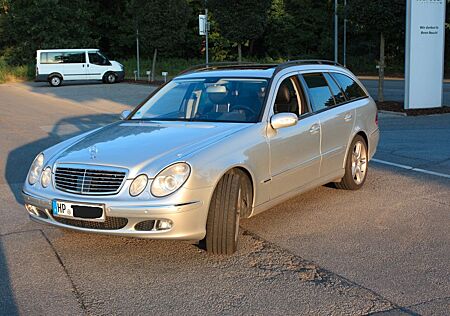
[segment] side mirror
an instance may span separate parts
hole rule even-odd
[[[131,111],[129,110],[123,110],[125,111],[121,112],[120,117],[121,120],[124,120],[130,115]]]
[[[274,129],[278,129],[293,126],[297,124],[298,120],[298,116],[293,113],[286,112],[282,113],[279,113],[272,116],[270,120],[271,125]]]

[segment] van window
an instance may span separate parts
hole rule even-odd
[[[110,63],[108,61],[108,59],[98,52],[88,52],[89,61],[91,64],[100,65],[110,65]]]
[[[352,79],[349,77],[343,74],[337,73],[331,73],[332,75],[340,85],[342,89],[346,95],[349,100],[351,100],[367,96],[363,89]]]
[[[42,64],[53,64],[62,63],[64,54],[60,52],[42,52],[40,58],[41,58],[40,61]]]
[[[63,59],[65,64],[66,63],[84,63],[86,62],[86,58],[84,50],[83,52],[69,52],[65,53]]]
[[[327,82],[322,73],[313,73],[311,74],[303,74],[304,81],[305,81],[310,98],[313,111],[316,112],[331,106],[335,106],[335,101],[329,87]]]

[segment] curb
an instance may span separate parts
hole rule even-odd
[[[382,110],[378,110],[378,113],[390,115],[397,116],[406,117],[408,116],[407,113],[402,112],[398,112]]]

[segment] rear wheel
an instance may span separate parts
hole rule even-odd
[[[210,205],[206,228],[206,250],[211,253],[223,255],[230,255],[236,251],[238,239],[240,218],[248,216],[250,214],[252,202],[252,190],[250,181],[245,173],[237,169],[233,169],[225,174],[219,182],[213,194]]]
[[[56,75],[53,75],[49,77],[49,82],[51,86],[56,87],[57,87],[61,85],[62,81],[61,77]]]
[[[345,174],[341,181],[335,184],[337,188],[341,189],[350,190],[355,190],[360,189],[363,185],[366,179],[368,170],[368,153],[367,146],[366,142],[362,136],[357,135],[353,140],[349,149],[345,166]]]

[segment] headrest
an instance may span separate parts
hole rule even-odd
[[[289,104],[291,100],[291,96],[290,91],[288,87],[285,83],[282,83],[279,88],[276,99],[275,103],[278,104]]]
[[[206,91],[208,94],[209,99],[215,104],[220,104],[225,103],[225,101],[228,95],[228,91],[225,86],[221,85],[215,85],[207,88]]]

